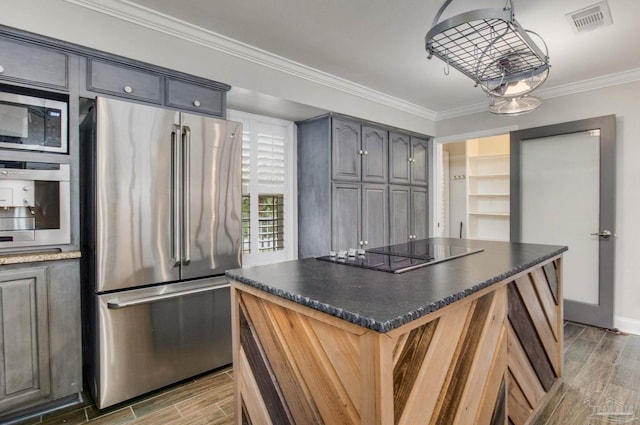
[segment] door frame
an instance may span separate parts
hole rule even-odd
[[[616,184],[615,180],[616,146],[616,115],[598,117],[515,131],[510,133],[510,149],[511,153],[510,166],[510,208],[511,212],[510,237],[512,242],[521,242],[521,180],[520,176],[521,166],[521,146],[523,141],[599,129],[600,133],[600,228],[593,231],[610,230],[614,236],[607,238],[599,238],[599,304],[592,304],[571,300],[563,300],[564,319],[612,329],[614,319],[613,315],[615,267],[615,218]]]

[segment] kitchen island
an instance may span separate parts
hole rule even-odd
[[[227,271],[232,283],[232,320],[237,424],[504,424],[510,422],[516,425],[529,423],[542,408],[558,384],[562,371],[562,317],[561,256],[567,247],[439,238],[410,242],[415,246],[426,244],[446,252],[447,246],[468,249],[471,254],[397,274],[311,259]]]

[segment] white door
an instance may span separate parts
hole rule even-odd
[[[512,150],[516,146],[518,158],[511,161],[519,161],[518,171],[514,185],[518,188],[517,205],[511,205],[518,213],[517,229],[512,228],[512,240],[529,243],[564,245],[570,247],[563,257],[563,295],[566,319],[606,327],[613,327],[613,262],[614,204],[612,196],[615,190],[614,178],[615,134],[609,127],[615,128],[615,117],[604,117],[610,120],[596,119],[520,131],[512,133]]]

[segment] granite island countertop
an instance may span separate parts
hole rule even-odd
[[[74,251],[50,251],[28,252],[6,253],[0,254],[0,265],[20,264],[45,261],[54,261],[81,258],[81,252],[77,250]]]
[[[260,266],[229,270],[225,274],[234,280],[369,329],[381,332],[387,332],[466,297],[566,251],[568,247],[560,246],[440,238],[434,238],[427,240],[443,244],[483,249],[483,251],[398,274],[360,268],[322,261],[312,258]]]

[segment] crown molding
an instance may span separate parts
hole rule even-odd
[[[616,73],[609,74],[589,79],[562,85],[545,88],[536,91],[536,95],[544,99],[547,99],[575,94],[588,91],[605,88],[617,85],[640,81],[640,68],[637,68]]]
[[[640,81],[640,68],[638,68],[616,73],[610,74],[594,78],[552,87],[536,90],[535,95],[545,100],[604,88]],[[486,102],[447,110],[436,113],[436,122],[441,120],[459,117],[476,113],[488,111],[488,99]]]
[[[437,112],[421,106],[305,65],[230,38],[133,3],[127,0],[63,0],[69,3],[82,7],[199,45],[318,84],[417,116],[436,122],[442,120],[488,111],[488,102],[479,103]],[[537,90],[535,94],[544,100],[632,82],[640,81],[640,68],[567,84]]]
[[[434,121],[436,117],[436,112],[410,102],[386,94],[356,83],[316,69],[205,29],[175,18],[124,0],[64,0],[67,2],[88,9],[140,26],[197,44],[263,66],[318,84],[417,116]]]

